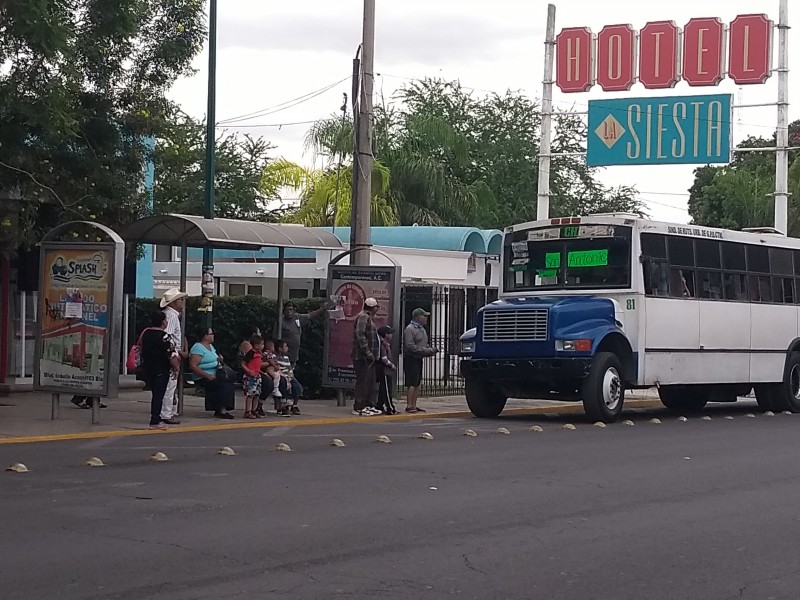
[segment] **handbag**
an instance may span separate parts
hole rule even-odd
[[[236,377],[236,373],[233,369],[226,365],[223,364],[218,366],[216,373],[216,377],[218,381],[227,382],[234,381]]]
[[[136,343],[131,348],[127,356],[126,365],[127,370],[134,373],[142,367],[141,345],[143,336],[146,331],[159,328],[148,327],[143,329]]]

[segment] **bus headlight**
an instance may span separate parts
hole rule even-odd
[[[460,354],[470,354],[475,352],[476,345],[474,339],[469,341],[464,341],[460,342]]]
[[[576,340],[556,340],[555,344],[557,351],[565,351],[590,352],[592,348],[592,340],[586,339],[578,339]]]

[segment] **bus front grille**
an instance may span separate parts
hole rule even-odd
[[[518,309],[516,310],[488,310],[483,312],[483,326],[482,339],[486,342],[517,341],[546,341],[548,333],[548,309]]]

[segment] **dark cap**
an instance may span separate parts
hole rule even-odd
[[[383,326],[378,329],[377,332],[379,336],[384,337],[389,334],[393,334],[395,330],[394,329],[393,327],[386,325],[388,326]]]

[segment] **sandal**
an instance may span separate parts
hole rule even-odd
[[[407,413],[415,413],[419,412],[419,410],[418,408],[410,407],[408,408],[406,408],[405,411]]]
[[[422,412],[423,413],[428,412],[424,409],[419,407],[416,407],[416,411],[418,412]]]

